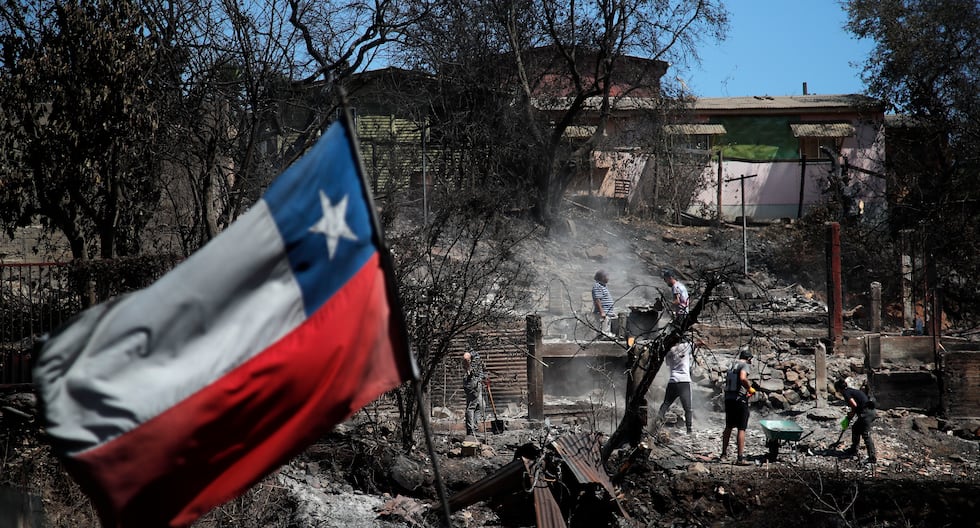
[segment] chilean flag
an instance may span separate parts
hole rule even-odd
[[[334,124],[305,156],[278,177],[259,202],[215,239],[149,287],[90,308],[46,340],[33,375],[46,411],[47,432],[70,472],[92,500],[105,526],[184,526],[250,487],[379,395],[416,376],[417,368],[407,346],[403,320],[368,192],[362,180],[356,144],[344,121]]]

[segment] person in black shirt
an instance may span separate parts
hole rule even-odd
[[[835,384],[835,388],[840,392],[849,409],[845,423],[853,423],[852,430],[852,446],[844,452],[848,456],[853,456],[857,454],[860,441],[863,437],[868,455],[867,463],[876,464],[876,450],[871,434],[871,426],[876,418],[875,403],[861,390],[848,387],[844,380],[838,380]],[[857,421],[853,421],[856,415]]]

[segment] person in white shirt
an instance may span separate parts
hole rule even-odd
[[[663,270],[663,277],[666,283],[671,287],[672,303],[672,310],[675,316],[678,317],[687,315],[689,306],[689,294],[686,286],[674,277],[673,272],[667,270]]]
[[[666,413],[676,399],[680,398],[685,415],[686,430],[689,435],[692,431],[693,423],[691,380],[690,370],[694,349],[692,341],[685,339],[668,350],[664,360],[670,371],[670,375],[666,389],[664,400],[659,410],[658,417],[658,423],[662,423]]]

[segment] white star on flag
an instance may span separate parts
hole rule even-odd
[[[351,230],[346,222],[345,218],[348,201],[348,196],[346,195],[342,198],[336,206],[332,205],[329,198],[323,190],[320,190],[320,200],[323,211],[323,215],[319,221],[310,228],[310,232],[317,232],[325,234],[327,245],[329,258],[332,259],[335,253],[340,239],[343,238],[353,241],[359,240]]]

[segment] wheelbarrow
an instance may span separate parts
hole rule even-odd
[[[796,448],[798,442],[804,438],[810,435],[813,431],[804,435],[802,427],[794,421],[790,420],[760,420],[760,425],[764,432],[766,440],[766,445],[768,449],[768,459],[772,462],[776,461],[780,445],[790,445],[793,447],[794,459],[795,461],[798,451]]]

